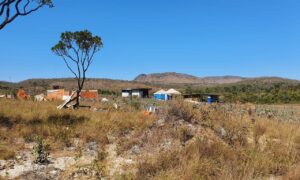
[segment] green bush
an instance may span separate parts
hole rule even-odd
[[[33,154],[35,158],[34,163],[39,164],[48,164],[49,162],[49,154],[50,147],[48,143],[43,139],[41,137],[37,136],[35,139],[36,144],[33,148]]]

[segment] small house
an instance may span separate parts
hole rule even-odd
[[[123,89],[121,95],[123,96],[121,97],[127,98],[125,97],[130,97],[132,93],[131,89]]]
[[[154,93],[154,99],[166,101],[171,99],[171,95],[167,93],[168,92],[162,89]]]
[[[148,88],[137,88],[133,89],[123,89],[122,92],[122,97],[127,98],[125,97],[130,97],[145,98],[149,98],[149,91],[152,89]]]
[[[170,100],[171,99],[181,96],[181,93],[178,91],[174,89],[168,89],[170,90],[166,91],[169,96],[170,96]]]
[[[162,89],[154,93],[154,98],[158,100],[163,100],[165,101],[170,100],[175,97],[181,96],[181,93],[178,91],[174,89],[170,89],[167,91],[166,91]]]

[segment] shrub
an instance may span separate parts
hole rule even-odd
[[[188,122],[192,122],[192,120],[193,120],[197,117],[197,113],[196,113],[191,105],[184,102],[185,101],[179,100],[178,101],[174,101],[170,102],[170,104],[167,111],[167,118],[170,119],[174,120],[178,120],[182,119]]]
[[[66,147],[70,147],[71,145],[71,135],[72,133],[70,128],[66,127],[67,128],[64,128],[60,131],[59,132],[56,137],[56,139],[59,139]]]
[[[10,119],[10,118],[2,114],[0,114],[0,125],[6,127],[10,129],[12,128],[14,124]]]
[[[228,144],[232,146],[235,145],[240,145],[244,146],[247,145],[248,128],[248,124],[245,123],[247,122],[244,122],[238,119],[228,119],[227,121],[223,123],[223,126],[226,132],[226,134],[224,138],[223,138]]]
[[[185,143],[186,142],[192,138],[193,138],[193,136],[189,129],[187,127],[183,127],[179,129],[179,135],[180,141],[181,143]]]
[[[48,160],[50,147],[49,145],[46,141],[41,138],[41,137],[38,136],[35,138],[36,144],[33,148],[33,154],[35,158],[34,163],[39,164],[48,164],[49,162],[49,158]]]
[[[134,99],[133,100],[132,99],[130,103],[131,107],[132,107],[136,110],[140,110],[141,106],[141,104],[138,100]]]

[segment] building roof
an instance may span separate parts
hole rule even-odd
[[[167,91],[166,91],[162,89],[158,91],[153,94],[168,94]]]
[[[170,90],[166,91],[168,94],[175,95],[180,95],[182,94],[178,91],[174,89],[168,89]]]
[[[128,88],[126,89],[122,89],[122,91],[127,91],[140,90],[151,90],[151,88]]]

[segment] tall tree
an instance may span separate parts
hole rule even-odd
[[[25,16],[30,14],[45,6],[52,7],[53,7],[53,5],[52,0],[0,0],[0,30],[4,28],[5,26],[13,21],[18,17],[21,16]]]
[[[94,36],[90,31],[84,30],[85,31],[68,32],[68,31],[61,34],[61,39],[53,48],[52,46],[52,51],[63,59],[67,67],[74,75],[77,82],[77,95],[69,102],[76,101],[75,108],[79,108],[79,100],[80,94],[84,86],[84,83],[86,79],[86,73],[93,61],[94,54],[100,50],[103,46],[102,39],[98,36]]]

